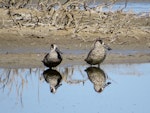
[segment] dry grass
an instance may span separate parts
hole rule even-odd
[[[18,33],[21,35],[29,34],[30,35],[40,37],[44,37],[45,34],[49,35],[49,32],[53,32],[53,34],[66,35],[72,35],[72,37],[79,38],[85,41],[92,36],[95,37],[99,36],[103,36],[103,38],[106,38],[112,43],[116,42],[120,37],[127,38],[132,37],[136,39],[137,41],[141,37],[147,37],[150,33],[149,28],[150,30],[149,24],[150,26],[150,17],[138,17],[137,15],[130,13],[132,12],[124,13],[123,10],[127,4],[127,0],[124,7],[114,12],[110,11],[106,12],[103,12],[103,7],[107,7],[109,8],[113,5],[120,0],[111,0],[107,2],[107,5],[102,3],[97,6],[93,8],[88,7],[88,2],[84,1],[74,0],[68,0],[64,3],[63,4],[56,0],[54,1],[49,2],[48,0],[43,1],[39,1],[36,7],[29,7],[29,0],[24,1],[20,0],[14,0],[15,3],[10,3],[13,1],[5,2],[3,0],[0,2],[2,6],[6,8],[0,8],[1,12],[1,25],[0,25],[2,29],[6,28],[7,29],[13,28],[18,29]],[[27,32],[27,33],[24,31],[29,31],[30,28],[33,31],[37,30],[37,32],[31,33]],[[38,30],[41,31],[44,29],[44,33],[40,32],[38,34]],[[27,29],[28,30],[23,30],[23,29]],[[8,7],[5,6],[10,6]]]

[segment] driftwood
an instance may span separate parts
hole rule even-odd
[[[8,8],[8,14],[14,26],[19,26],[17,27],[22,28],[22,26],[28,27],[47,26],[52,26],[56,28],[58,30],[63,30],[72,29],[74,36],[77,36],[78,33],[83,32],[97,33],[106,34],[110,36],[110,42],[113,42],[119,38],[119,35],[126,34],[126,36],[129,36],[129,32],[137,26],[130,21],[136,19],[134,14],[124,13],[123,14],[123,9],[126,8],[127,4],[128,1],[126,0],[125,3],[124,7],[121,8],[116,11],[112,12],[113,11],[103,12],[103,8],[106,7],[110,7],[120,0],[111,0],[106,3],[102,3],[94,7],[90,8],[87,1],[81,0],[68,0],[64,3],[59,2],[61,1],[55,0],[45,0],[43,1],[39,0],[36,7],[29,7],[29,2],[30,4],[31,0],[10,0],[6,2],[5,0],[1,0],[0,2],[1,6]],[[10,6],[8,7],[5,6]],[[148,33],[146,30],[145,31]]]

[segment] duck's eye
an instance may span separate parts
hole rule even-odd
[[[100,40],[98,41],[102,44],[103,43],[102,40]]]
[[[51,43],[51,47],[54,48],[54,45],[52,44]]]

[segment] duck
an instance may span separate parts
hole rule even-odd
[[[101,63],[105,60],[106,56],[106,50],[113,50],[111,48],[104,43],[101,39],[97,39],[94,44],[94,46],[90,51],[85,59],[86,62],[91,65],[98,65],[98,67],[99,67]]]
[[[45,66],[51,68],[58,66],[62,61],[62,55],[61,57],[62,52],[59,50],[57,45],[55,44],[51,44],[50,48],[50,52],[46,54],[43,60],[42,61]]]
[[[57,70],[53,69],[48,69],[44,71],[43,74],[45,80],[50,86],[50,92],[54,94],[55,94],[57,90],[62,84],[61,85],[62,77],[61,75]]]
[[[89,67],[84,70],[87,72],[87,73],[89,80],[93,83],[94,89],[97,93],[101,93],[105,88],[107,86],[110,84],[111,84],[111,82],[107,82],[108,77],[102,69],[97,67]]]

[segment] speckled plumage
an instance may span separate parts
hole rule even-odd
[[[89,67],[84,71],[86,71],[88,76],[89,80],[93,83],[95,91],[100,93],[101,92],[102,92],[105,87],[110,84],[110,82],[106,82],[107,78],[107,77],[102,69],[101,69],[97,67]]]
[[[109,47],[104,44],[105,43],[101,41],[103,40],[96,40],[96,41],[93,48],[91,50],[88,54],[86,59],[85,60],[88,64],[93,65],[97,65],[98,63],[98,65],[103,62],[106,57],[106,46],[108,50],[111,50]]]

